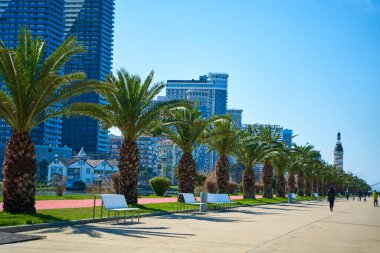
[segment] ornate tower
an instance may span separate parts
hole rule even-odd
[[[337,141],[334,150],[334,165],[342,169],[343,169],[343,154],[344,154],[342,145],[341,140],[341,135],[339,131],[337,135]]]

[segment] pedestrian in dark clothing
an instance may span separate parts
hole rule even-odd
[[[345,193],[346,198],[348,201],[349,197],[349,190],[347,189]]]
[[[363,194],[361,190],[359,190],[358,193],[358,201],[360,201],[361,203],[361,199]]]
[[[330,204],[330,211],[333,211],[334,204],[335,198],[335,192],[333,187],[332,188],[332,185],[327,193],[327,197]]]

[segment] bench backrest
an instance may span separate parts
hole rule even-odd
[[[229,194],[216,194],[208,193],[207,196],[207,201],[210,203],[231,203],[231,201],[228,195]]]
[[[295,199],[296,198],[296,194],[294,193],[289,193],[291,198],[291,199]]]
[[[186,204],[190,204],[197,203],[195,197],[193,193],[181,193],[183,197]]]
[[[315,197],[318,197],[319,196],[318,193],[313,193],[314,198]]]
[[[101,197],[105,208],[107,209],[124,208],[128,208],[128,206],[125,198],[124,195],[112,194],[102,194]]]

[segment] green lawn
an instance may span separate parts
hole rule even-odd
[[[30,224],[47,223],[57,221],[78,220],[83,219],[87,219],[92,218],[92,208],[71,208],[69,209],[39,210],[36,214],[31,215],[25,214],[11,214],[3,212],[0,212],[0,226],[6,226],[19,225]],[[132,207],[137,207],[141,208],[141,214],[149,213],[168,212],[173,212],[177,210],[177,203],[162,203],[160,204],[130,205]],[[268,204],[283,203],[287,202],[287,198],[278,198],[268,199],[263,198],[259,199],[247,199],[235,201],[241,205],[259,205]],[[315,198],[311,197],[302,197],[298,200],[315,200]],[[100,217],[100,207],[96,207],[96,217]],[[105,216],[106,214],[105,210],[103,216]]]

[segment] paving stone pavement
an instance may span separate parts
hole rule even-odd
[[[366,202],[357,202],[341,200],[337,201],[335,211],[330,213],[327,202],[317,201],[241,208],[234,212],[210,212],[204,215],[180,214],[167,215],[158,217],[143,218],[140,224],[126,224],[100,223],[61,228],[53,228],[25,233],[46,236],[47,239],[0,246],[0,253],[26,252],[30,253],[39,252],[102,252],[203,252],[256,252],[261,253],[268,252],[319,252],[329,252],[338,253],[342,252],[365,253],[380,252],[380,208],[374,208],[370,199]]]

